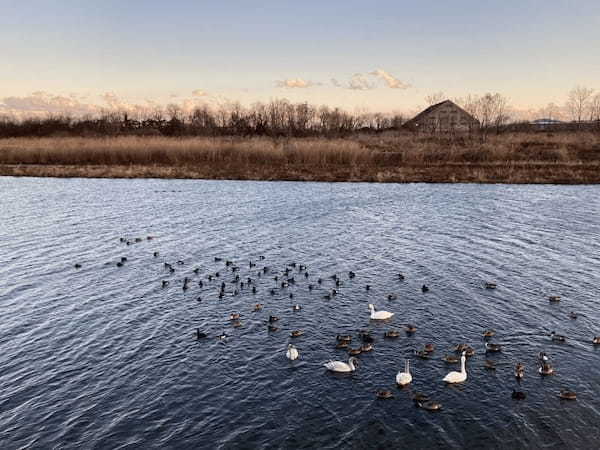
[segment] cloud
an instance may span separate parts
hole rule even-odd
[[[410,87],[410,84],[401,81],[382,69],[376,69],[368,74],[377,77],[381,79],[386,83],[389,88],[396,89],[406,89]]]
[[[196,97],[200,97],[208,95],[204,90],[200,89],[195,89],[197,90],[192,91],[192,96]]]
[[[51,114],[61,114],[80,115],[93,114],[99,112],[99,106],[82,102],[77,94],[71,94],[67,96],[61,95],[53,95],[43,91],[36,91],[30,95],[21,97],[13,96],[3,98],[0,102],[0,113],[14,115],[19,117],[30,116],[35,116]]]
[[[335,87],[342,87],[342,84],[335,78],[331,78],[330,83]]]
[[[370,90],[375,88],[375,85],[368,80],[364,75],[359,73],[355,73],[351,78],[348,84],[348,89],[355,90]]]
[[[314,86],[321,85],[321,83],[315,82],[309,80],[305,80],[301,78],[290,78],[292,79],[278,80],[275,83],[277,87],[288,88],[306,88]]]

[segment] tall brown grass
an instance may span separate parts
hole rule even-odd
[[[69,166],[70,173],[64,167],[61,174],[74,173],[78,176],[86,176],[86,171],[93,176],[137,176],[163,176],[211,178],[397,181],[512,181],[518,171],[517,182],[526,182],[526,171],[538,182],[600,182],[600,173],[593,175],[591,169],[597,171],[600,164],[600,135],[589,133],[544,134],[538,133],[514,133],[491,136],[483,141],[478,137],[447,137],[390,133],[377,135],[360,135],[344,139],[307,138],[223,137],[168,138],[164,137],[50,138],[18,138],[0,139],[0,174],[34,174],[62,176],[56,166]]]

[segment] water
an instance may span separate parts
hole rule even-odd
[[[596,448],[600,433],[600,349],[590,344],[594,334],[600,334],[598,299],[600,250],[599,187],[282,183],[216,181],[36,179],[0,178],[0,308],[0,448],[349,448],[462,448]],[[345,352],[333,348],[337,333],[355,333],[369,327],[377,339],[374,351],[360,356],[360,366],[352,376],[327,374],[321,364],[330,359],[347,359]],[[467,363],[469,378],[463,386],[446,387],[441,379],[452,367],[440,360],[459,342],[471,343],[478,351]],[[413,387],[399,391],[394,385],[394,377],[412,351],[430,342],[437,346],[433,360],[412,359]],[[309,280],[296,273],[297,285],[269,294],[274,275],[292,261],[308,265]],[[232,274],[214,256],[232,259],[239,264],[242,279],[251,274],[259,288],[254,296],[247,288],[233,297]],[[496,372],[485,371],[482,333],[487,327],[498,330],[494,342],[504,344],[503,353],[487,356],[498,363]],[[440,413],[415,408],[409,397],[420,390],[444,405]],[[536,372],[536,356],[542,349],[551,356],[557,375],[542,379]],[[415,336],[384,341],[383,331],[411,322],[419,326]],[[369,323],[368,302],[397,314],[390,324]],[[302,358],[291,364],[284,356],[291,329],[304,329],[305,335],[293,340]],[[334,272],[345,281],[332,301],[321,298],[333,285]],[[577,401],[562,401],[556,395],[562,386],[578,391]],[[526,377],[519,388],[512,369],[519,360],[526,365]],[[150,236],[156,239],[126,246],[118,237]],[[279,315],[279,332],[267,333],[268,314]],[[395,399],[378,400],[374,392],[381,388],[393,389]],[[553,330],[569,337],[565,344],[551,343],[548,333]],[[232,328],[227,316],[241,311],[243,328]],[[510,397],[513,387],[527,392],[527,400],[515,401]],[[218,286],[223,278],[227,283],[227,297],[217,300]],[[326,281],[311,293],[306,286],[320,276]],[[192,334],[198,326],[210,337],[197,342]],[[264,264],[273,269],[269,276],[255,277]],[[561,304],[549,304],[547,295],[562,295]],[[487,280],[499,283],[496,291],[482,288]],[[208,283],[207,275],[220,270],[222,278]],[[187,292],[181,289],[185,275],[193,279]],[[177,272],[170,276],[163,262],[172,262]],[[264,311],[251,313],[254,303],[265,303]],[[129,258],[122,268],[115,265],[121,256]],[[224,330],[229,336],[225,342],[215,338]],[[567,316],[572,309],[580,314],[576,321]],[[419,288],[426,282],[431,291],[424,295]],[[301,312],[291,311],[295,302],[304,306]],[[396,293],[399,300],[387,301],[388,293]],[[397,272],[405,273],[406,281],[397,281]],[[161,288],[161,280],[172,280],[168,288]],[[356,279],[348,280],[349,269],[357,273]],[[250,272],[248,260],[259,263]]]

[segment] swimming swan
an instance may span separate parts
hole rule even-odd
[[[396,376],[396,381],[398,385],[403,386],[410,384],[412,381],[412,374],[411,376],[409,365],[410,367],[410,360],[406,359],[408,360],[405,360],[405,367],[404,372],[399,372]]]
[[[464,382],[467,378],[467,374],[465,366],[466,358],[466,353],[464,350],[461,357],[461,372],[453,371],[447,374],[442,380],[451,384]]]
[[[358,359],[354,357],[350,357],[347,363],[339,361],[330,361],[324,364],[324,367],[328,370],[341,373],[346,373],[355,371],[358,364]]]
[[[291,344],[289,344],[288,347],[288,349],[286,353],[286,357],[291,360],[295,360],[299,357],[299,353],[295,346]]]
[[[375,311],[375,308],[373,304],[369,304],[369,308],[371,312],[370,318],[374,320],[385,320],[390,318],[393,317],[394,313],[386,311]]]

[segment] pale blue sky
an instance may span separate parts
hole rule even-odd
[[[107,91],[134,102],[150,99],[165,103],[171,98],[190,98],[192,90],[201,89],[214,98],[227,98],[247,103],[276,97],[384,111],[411,109],[423,104],[425,94],[442,90],[452,97],[489,91],[504,93],[517,107],[538,107],[552,101],[562,104],[569,89],[578,83],[600,89],[600,0],[551,0],[357,1],[220,1],[100,1],[0,0],[0,97],[25,97],[38,90],[58,95],[87,95],[87,101],[101,101],[99,96]],[[368,74],[379,68],[411,88],[391,89],[383,78]],[[307,88],[277,87],[276,81],[292,79],[315,83]],[[353,74],[360,74],[371,89],[355,90],[347,88]],[[332,86],[331,79],[337,79],[341,87]]]

